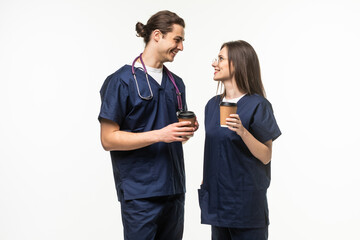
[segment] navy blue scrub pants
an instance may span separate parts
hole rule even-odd
[[[121,200],[122,219],[124,228],[124,240],[181,240],[183,235],[184,217],[184,194],[177,195],[130,200]]]
[[[268,238],[268,227],[262,228],[249,228],[245,229],[237,228],[227,228],[212,226],[212,240],[267,240]]]

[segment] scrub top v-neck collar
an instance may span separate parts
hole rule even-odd
[[[160,69],[156,68],[153,68],[145,65],[146,68],[148,72],[148,74],[151,80],[154,81],[159,85],[157,86],[162,86],[164,79],[164,67],[158,68]],[[153,76],[152,73],[155,73],[155,70],[160,72],[161,72],[162,77],[161,82],[157,81]],[[143,71],[144,71],[143,67],[140,62],[135,62],[135,68],[137,68]]]
[[[240,100],[241,99],[246,95],[248,95],[246,93],[244,94],[239,97],[231,99],[226,99],[224,96],[223,101],[224,102],[238,103]]]
[[[163,67],[162,69],[163,73],[162,74],[162,80],[160,85],[158,81],[156,81],[149,73],[149,80],[155,84],[159,89],[165,89],[165,88],[167,84],[168,80],[170,80],[166,73],[165,72]],[[136,66],[140,63],[137,62],[134,64],[136,64],[135,67],[140,70],[143,71],[144,71],[143,66],[142,68],[141,63],[140,66]]]

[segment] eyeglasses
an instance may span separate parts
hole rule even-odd
[[[212,62],[214,65],[214,63],[218,64],[222,62],[224,60],[226,60],[226,58],[220,57],[218,58],[214,58]]]

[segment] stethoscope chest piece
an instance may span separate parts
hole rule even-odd
[[[153,94],[152,89],[150,85],[150,82],[149,81],[147,72],[145,72],[145,74],[146,78],[150,93],[150,95],[146,97],[142,96],[140,92],[138,83],[135,72],[134,70],[133,75],[136,85],[137,91],[140,98],[144,100],[151,100],[153,98]]]

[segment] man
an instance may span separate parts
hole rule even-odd
[[[151,17],[145,26],[139,22],[135,25],[139,36],[144,38],[145,48],[142,54],[134,60],[132,66],[125,65],[106,79],[100,91],[102,102],[99,118],[101,125],[101,141],[105,150],[110,151],[112,160],[116,188],[121,207],[125,239],[162,239],[173,240],[182,239],[183,232],[185,179],[182,143],[192,136],[198,127],[197,121],[195,127],[189,127],[190,122],[177,122],[177,111],[186,110],[185,89],[183,81],[177,76],[171,73],[162,63],[172,62],[178,52],[183,50],[184,32],[185,23],[182,18],[169,11],[160,11]]]

